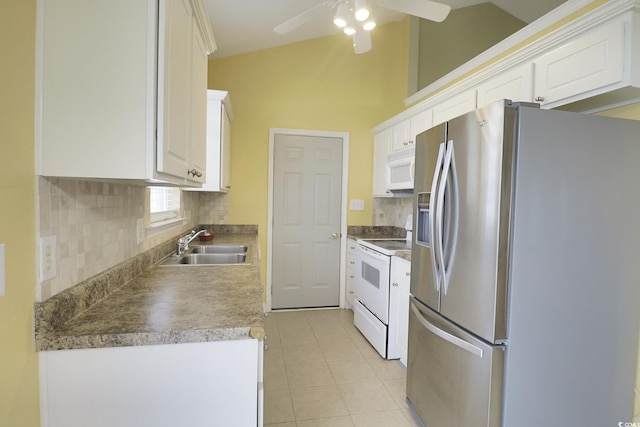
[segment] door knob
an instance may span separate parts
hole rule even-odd
[[[333,239],[338,239],[340,237],[340,233],[332,233],[330,237]]]

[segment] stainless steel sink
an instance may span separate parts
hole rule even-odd
[[[162,266],[179,266],[215,265],[237,265],[248,264],[247,253],[247,247],[238,245],[215,245],[221,250],[225,250],[230,251],[234,248],[242,252],[216,253],[197,253],[204,248],[210,251],[213,246],[196,246],[190,249],[187,253],[180,256],[176,255],[167,256],[159,265]]]
[[[230,253],[216,253],[210,254],[188,254],[179,259],[179,264],[194,264],[198,265],[215,264],[240,264],[246,262],[246,254]]]
[[[241,245],[216,244],[212,245],[205,245],[191,246],[188,253],[195,254],[245,254],[247,251],[247,246]]]

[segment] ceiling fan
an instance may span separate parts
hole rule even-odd
[[[274,32],[280,34],[288,33],[314,18],[323,14],[326,9],[336,9],[333,21],[336,26],[342,29],[345,34],[353,37],[354,50],[356,54],[364,53],[372,49],[372,45],[369,31],[376,26],[369,5],[374,4],[384,8],[441,23],[449,14],[451,7],[445,4],[429,0],[327,0],[307,10],[279,25],[274,28]]]

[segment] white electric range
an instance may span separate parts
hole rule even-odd
[[[354,303],[354,324],[382,357],[389,359],[400,358],[400,352],[388,343],[395,342],[394,338],[388,335],[397,328],[389,327],[390,271],[391,257],[399,251],[411,250],[411,232],[409,231],[406,239],[357,239],[358,245],[356,263],[356,299]]]

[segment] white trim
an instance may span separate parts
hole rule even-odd
[[[338,138],[342,139],[342,191],[341,222],[340,229],[341,233],[340,244],[340,273],[339,296],[339,308],[344,308],[345,301],[346,275],[346,268],[345,261],[346,257],[348,192],[348,185],[349,143],[350,134],[347,132],[340,132],[309,130],[278,128],[269,128],[268,191],[267,247],[266,294],[266,303],[265,312],[272,312],[272,306],[271,294],[272,286],[272,259],[273,249],[272,245],[273,221],[273,175],[275,147],[275,135],[279,134],[284,135],[298,135],[320,137]]]
[[[170,229],[180,226],[184,225],[188,222],[186,218],[180,217],[156,222],[149,225],[145,227],[146,237],[152,237]]]
[[[479,66],[489,61],[497,56],[538,33],[564,19],[584,7],[594,2],[596,0],[569,0],[561,5],[490,48],[421,90],[405,99],[404,104],[408,106],[436,91]]]

